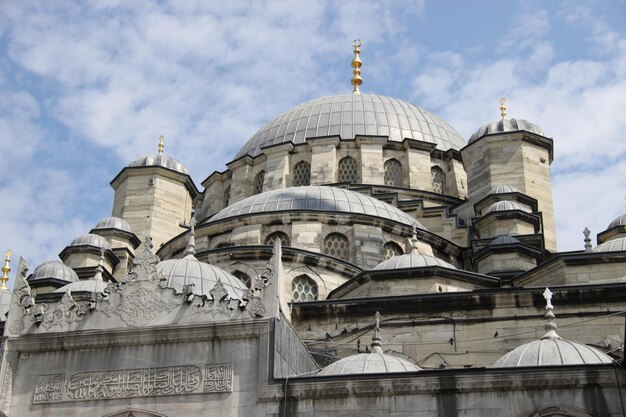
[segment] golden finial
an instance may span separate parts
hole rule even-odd
[[[352,42],[354,49],[354,58],[352,61],[352,67],[354,68],[353,72],[353,76],[351,82],[354,87],[353,92],[358,94],[360,93],[359,88],[363,81],[360,75],[361,73],[360,67],[362,66],[362,62],[359,55],[360,53],[360,48],[362,44],[361,40],[357,39]]]
[[[8,289],[6,285],[6,284],[9,279],[9,272],[11,271],[10,264],[10,259],[13,253],[10,249],[5,252],[5,261],[4,265],[1,269],[2,273],[2,277],[0,278],[1,282],[0,286],[0,290],[6,290]]]
[[[502,120],[505,120],[507,115],[506,110],[506,104],[505,106],[506,99],[502,97],[500,100],[500,108],[501,116]]]
[[[164,146],[164,136],[162,135],[160,135],[159,139],[158,150],[158,154],[161,155],[163,154]]]

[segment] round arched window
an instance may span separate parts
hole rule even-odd
[[[324,246],[323,250],[325,254],[341,259],[348,261],[350,260],[350,251],[349,242],[348,238],[343,235],[339,233],[330,233],[324,240]]]
[[[356,160],[353,158],[348,156],[341,159],[338,164],[337,182],[358,183],[360,182],[358,168]]]
[[[289,241],[289,237],[285,233],[278,231],[272,233],[268,235],[265,241],[265,245],[274,246],[276,240],[280,240],[281,242],[281,246],[289,246],[290,242]]]
[[[318,296],[318,287],[314,280],[312,280],[308,275],[302,274],[293,279],[292,284],[292,299],[297,302],[302,301],[310,301],[317,300]]]
[[[391,258],[395,256],[398,256],[403,254],[403,250],[402,249],[397,243],[393,242],[388,242],[384,244],[384,259],[386,260]]]
[[[388,159],[384,164],[384,184],[390,186],[403,186],[403,177],[402,166],[400,162],[396,159]]]
[[[302,161],[297,164],[294,169],[293,178],[293,186],[306,186],[310,185],[310,165],[306,162]]]

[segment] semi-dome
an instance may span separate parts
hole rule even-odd
[[[49,279],[55,279],[70,282],[78,282],[79,278],[72,268],[67,266],[58,260],[53,260],[44,262],[36,267],[33,272],[28,278],[30,282],[38,280]]]
[[[128,222],[122,218],[116,217],[106,217],[97,223],[94,230],[103,229],[114,229],[126,232],[133,233]]]
[[[57,289],[52,292],[57,293],[65,293],[66,291],[70,291],[70,293],[85,292],[92,293],[94,292],[99,293],[103,293],[108,284],[107,282],[91,279],[86,280],[81,280],[77,282],[73,282]]]
[[[529,210],[517,202],[509,200],[502,200],[494,203],[485,210],[484,214],[492,212],[502,211],[515,210],[519,210],[529,212]]]
[[[626,251],[626,237],[614,238],[616,239],[609,240],[593,248],[593,252],[611,252]]]
[[[617,226],[626,226],[626,214],[622,215],[621,215],[612,220],[608,226],[607,229],[610,229]]]
[[[519,192],[519,190],[511,185],[505,185],[507,184],[503,185],[498,185],[492,188],[489,192],[489,194],[497,194],[508,193]]]
[[[144,156],[139,158],[127,165],[127,167],[135,167],[158,166],[163,167],[180,173],[189,175],[189,170],[179,161],[167,155],[158,154],[154,155],[150,155]]]
[[[90,234],[85,234],[77,237],[72,240],[68,246],[68,247],[85,246],[92,246],[106,250],[111,250],[111,247],[109,243],[105,238],[98,235],[93,234],[89,233]]]
[[[408,214],[389,204],[369,196],[345,189],[323,186],[302,186],[273,190],[252,196],[231,205],[223,209],[210,218],[210,223],[233,217],[262,213],[290,211],[310,211],[348,213],[363,214],[388,219],[425,230],[427,229]]]
[[[461,135],[452,127],[438,117],[405,101],[394,98],[372,94],[351,94],[346,94],[319,98],[300,104],[275,118],[260,129],[250,138],[237,154],[236,158],[246,155],[256,156],[262,153],[263,147],[290,142],[296,144],[304,143],[310,138],[337,135],[346,140],[353,139],[358,135],[386,136],[391,141],[401,142],[406,138],[433,143],[441,150],[460,149],[466,144]]]
[[[513,118],[511,119],[507,119],[490,122],[480,127],[470,138],[468,143],[471,143],[482,137],[487,135],[501,133],[519,131],[526,131],[540,135],[545,136],[543,130],[537,125],[526,120]]]
[[[194,284],[194,293],[211,297],[209,291],[214,288],[219,280],[228,293],[229,298],[241,300],[247,288],[239,279],[227,272],[215,266],[202,262],[197,259],[193,255],[189,254],[181,259],[173,259],[163,261],[157,264],[157,272],[163,275],[167,279],[162,283],[166,287],[173,288],[178,292],[182,292],[185,285]]]

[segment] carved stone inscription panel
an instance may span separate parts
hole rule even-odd
[[[219,364],[186,365],[163,367],[88,371],[72,373],[63,373],[39,375],[37,381],[33,398],[33,404],[67,401],[107,399],[183,394],[204,393],[232,392],[233,368],[233,363],[217,363]]]

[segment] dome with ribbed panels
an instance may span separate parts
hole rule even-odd
[[[593,347],[582,344],[561,339],[545,339],[531,342],[523,345],[506,354],[496,361],[493,366],[498,367],[542,366],[561,365],[604,364],[612,363],[613,361],[609,356]]]
[[[484,213],[485,214],[492,212],[504,211],[513,210],[519,210],[527,212],[531,212],[526,208],[522,206],[522,205],[515,201],[505,200],[494,203],[485,210]]]
[[[378,352],[373,352],[369,353],[363,353],[347,357],[339,360],[324,368],[320,371],[319,375],[323,376],[328,375],[342,375],[357,374],[380,373],[407,372],[414,372],[422,370],[418,366],[404,359]]]
[[[613,219],[610,223],[607,228],[608,229],[610,229],[617,226],[626,226],[626,214],[616,217],[614,220]]]
[[[46,279],[55,279],[70,282],[78,282],[79,278],[72,268],[67,266],[58,260],[52,260],[44,262],[36,267],[33,272],[28,278],[29,282]]]
[[[626,251],[626,237],[614,238],[616,239],[609,240],[593,248],[593,252],[611,252]]]
[[[289,211],[310,211],[364,214],[388,219],[425,230],[427,229],[408,214],[389,204],[369,196],[345,189],[323,186],[302,186],[273,190],[252,196],[226,207],[213,216],[209,221],[211,223],[229,218],[254,214]]]
[[[520,192],[518,189],[510,185],[498,185],[492,188],[489,192],[489,194],[498,194],[507,193]]]
[[[275,118],[255,133],[238,152],[236,158],[246,155],[256,156],[263,153],[262,148],[268,146],[284,143],[300,144],[311,138],[337,135],[345,140],[354,139],[356,135],[387,136],[390,141],[401,142],[406,138],[433,143],[441,150],[460,149],[466,144],[461,135],[452,127],[438,117],[405,101],[394,98],[372,94],[346,94],[319,98],[300,104]]]
[[[197,259],[193,255],[189,254],[181,259],[173,259],[163,261],[157,264],[157,272],[163,275],[167,279],[161,285],[174,289],[178,292],[182,292],[184,285],[195,284],[194,293],[200,295],[205,295],[211,299],[209,291],[214,288],[216,284],[219,280],[228,293],[229,298],[241,300],[247,288],[240,280],[231,274],[215,266],[202,262]]]
[[[108,217],[103,219],[97,223],[94,229],[96,230],[101,229],[114,229],[126,232],[133,233],[128,222],[122,218],[116,217]]]
[[[520,119],[505,119],[488,123],[480,127],[469,139],[468,143],[471,143],[484,136],[492,134],[520,131],[526,131],[540,135],[545,136],[543,130],[537,125],[526,120]]]
[[[412,253],[395,256],[380,263],[373,269],[378,270],[399,269],[406,268],[416,268],[433,266],[437,266],[450,269],[457,269],[456,267],[445,261],[433,256],[410,252]]]
[[[103,249],[107,250],[111,250],[111,247],[109,243],[105,238],[98,235],[93,234],[89,233],[90,234],[85,234],[77,237],[71,241],[68,247],[85,246],[92,246]]]
[[[165,155],[158,155],[150,155],[144,156],[128,164],[127,167],[135,167],[158,166],[163,167],[180,173],[189,175],[189,170],[179,161],[169,156]]]

